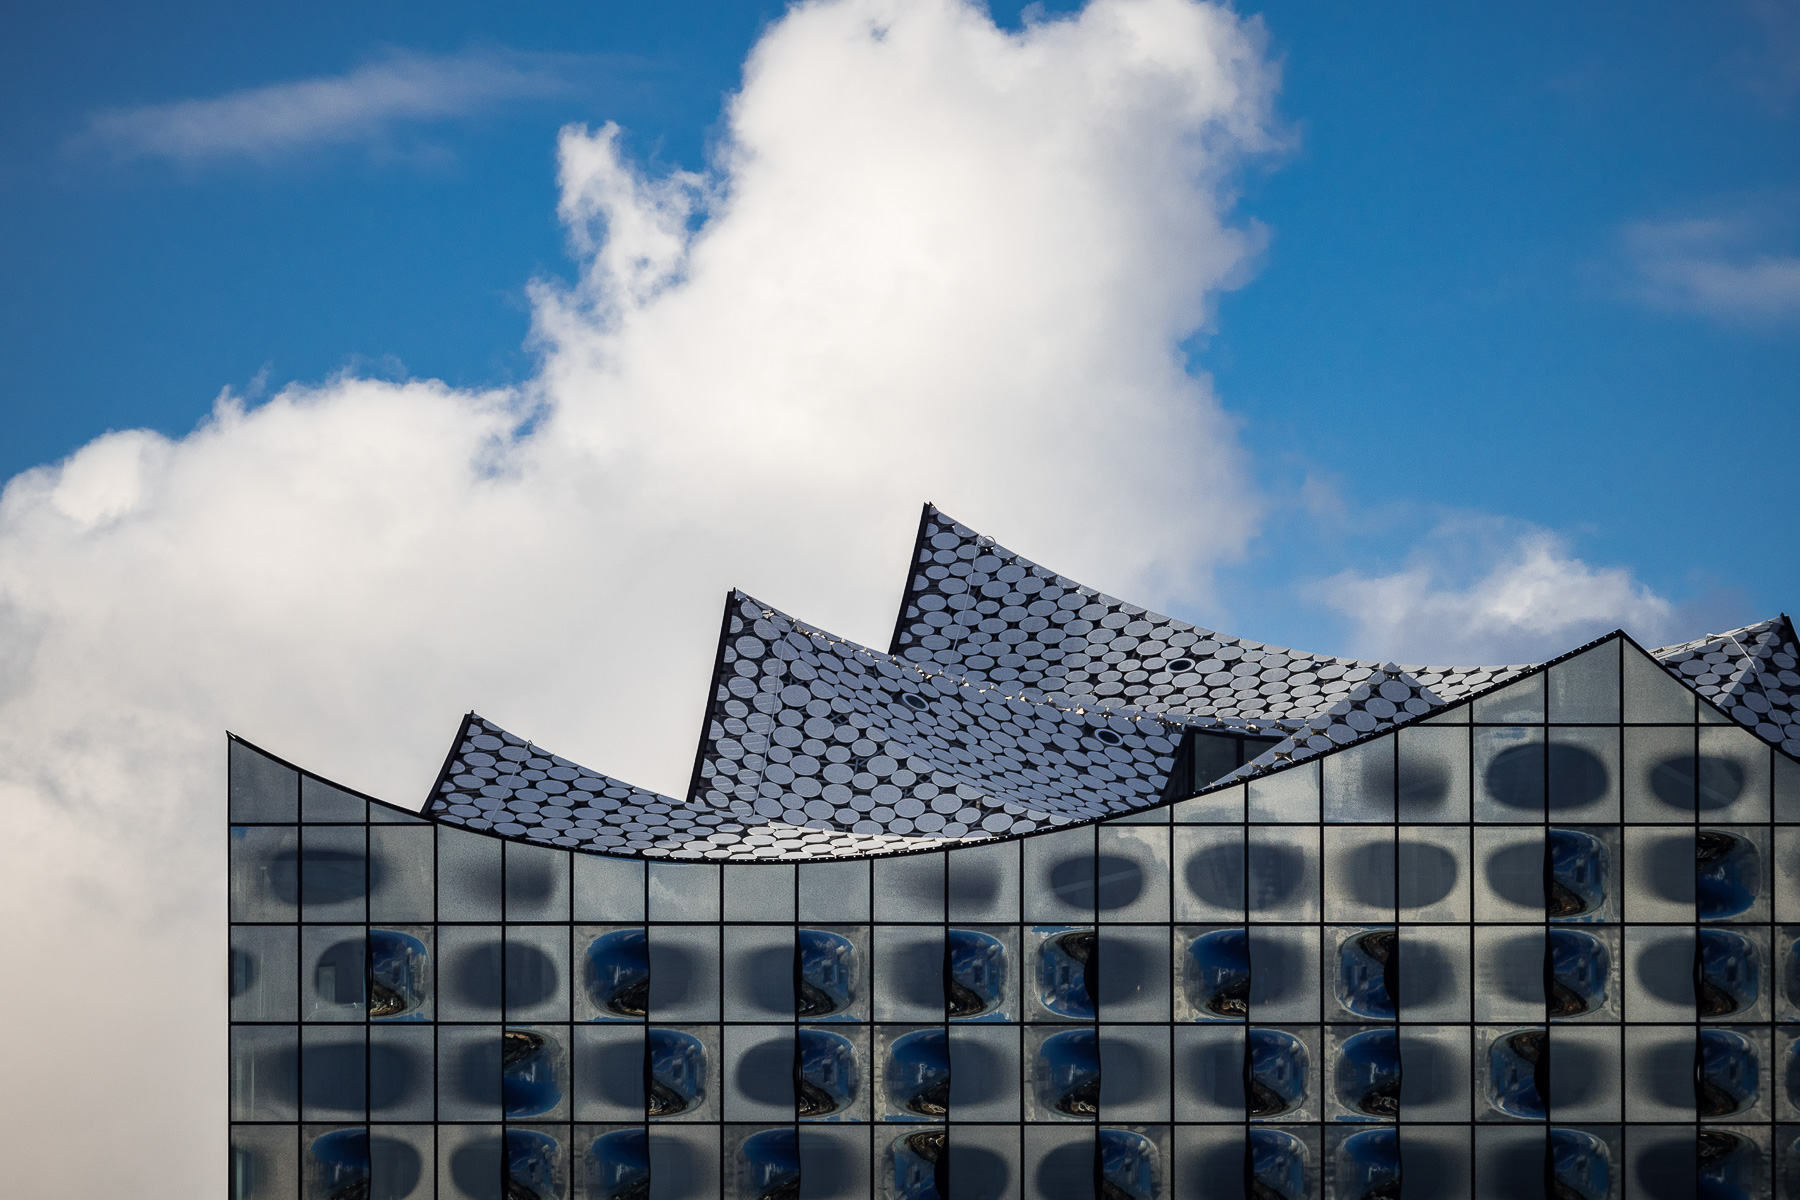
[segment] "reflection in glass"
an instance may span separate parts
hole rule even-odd
[[[1727,929],[1703,928],[1697,931],[1700,963],[1699,1006],[1702,1017],[1724,1017],[1748,1010],[1756,1005],[1760,991],[1760,955],[1756,943],[1742,934]]]
[[[800,1165],[796,1130],[787,1128],[767,1130],[749,1135],[739,1149],[739,1200],[795,1200],[800,1191]]]
[[[1551,967],[1549,1015],[1558,1018],[1575,1016],[1599,1010],[1605,1006],[1610,975],[1610,955],[1607,945],[1600,937],[1575,929],[1553,928],[1548,931],[1548,945]]]
[[[1194,939],[1187,951],[1192,964],[1188,975],[1189,997],[1194,1008],[1226,1018],[1243,1019],[1247,1017],[1250,991],[1250,964],[1247,932],[1242,929],[1225,929],[1204,934]]]
[[[1769,1195],[1764,1183],[1763,1156],[1757,1143],[1743,1134],[1707,1129],[1698,1134],[1699,1196],[1706,1200],[1758,1200]]]
[[[1267,1128],[1253,1128],[1248,1133],[1248,1149],[1252,1194],[1258,1200],[1306,1200],[1308,1194],[1306,1180],[1306,1147],[1297,1136],[1279,1130]]]
[[[853,1045],[847,1038],[824,1030],[803,1028],[798,1031],[797,1045],[798,1067],[797,1091],[799,1116],[808,1118],[823,1117],[844,1111],[855,1101],[858,1085],[858,1069]]]
[[[611,932],[595,938],[586,949],[584,971],[585,984],[595,1007],[619,1016],[641,1018],[647,1015],[650,972],[646,933],[639,928]]]
[[[560,1047],[545,1035],[532,1030],[506,1029],[502,1036],[502,1095],[507,1118],[531,1117],[549,1112],[560,1103],[563,1092]]]
[[[1599,838],[1579,830],[1552,828],[1547,836],[1551,870],[1548,910],[1550,918],[1573,918],[1597,912],[1604,904],[1609,872],[1609,858],[1605,844]]]
[[[847,1010],[855,998],[856,960],[855,945],[845,936],[824,930],[802,928],[797,931],[797,951],[800,963],[798,992],[796,998],[798,1014],[802,1017],[820,1017]]]
[[[1156,1143],[1143,1134],[1123,1129],[1100,1129],[1097,1150],[1101,1183],[1100,1200],[1156,1200],[1160,1193],[1160,1157]]]
[[[950,1067],[946,1032],[941,1029],[927,1029],[908,1033],[896,1039],[890,1046],[886,1077],[890,1099],[895,1108],[921,1116],[942,1117],[947,1114],[950,1085]]]
[[[649,1160],[647,1131],[641,1128],[610,1131],[595,1139],[588,1150],[588,1200],[645,1200],[649,1193]]]
[[[1703,829],[1696,834],[1696,895],[1698,915],[1701,920],[1723,919],[1741,914],[1752,906],[1760,890],[1761,880],[1760,854],[1755,844],[1742,836],[1721,830]]]
[[[1395,998],[1398,980],[1397,933],[1392,930],[1374,930],[1351,937],[1341,944],[1337,991],[1340,1004],[1349,1012],[1372,1019],[1395,1019],[1396,1013]]]
[[[650,1067],[648,1115],[652,1117],[669,1117],[694,1110],[704,1102],[706,1082],[705,1050],[698,1038],[679,1030],[653,1028],[647,1032],[647,1051]]]
[[[371,1178],[368,1130],[361,1128],[351,1128],[332,1131],[313,1139],[309,1147],[311,1160],[307,1174],[317,1184],[313,1194],[325,1200],[363,1200],[367,1197]]]
[[[1045,1008],[1058,1015],[1078,1019],[1094,1019],[1096,1012],[1094,998],[1097,993],[1097,936],[1092,930],[1075,930],[1054,935],[1042,943],[1040,965],[1040,999]]]
[[[529,1129],[507,1128],[504,1133],[504,1140],[507,1172],[504,1193],[506,1200],[560,1200],[564,1193],[560,1147],[556,1139],[544,1133]]]
[[[1090,1117],[1097,1115],[1100,1086],[1100,1067],[1096,1033],[1090,1029],[1078,1029],[1055,1034],[1045,1040],[1039,1050],[1039,1070],[1040,1100],[1046,1108],[1071,1116]]]
[[[1338,1148],[1336,1156],[1336,1194],[1343,1200],[1397,1200],[1402,1194],[1400,1188],[1400,1151],[1397,1131],[1390,1129],[1376,1129],[1357,1133],[1345,1138]]]
[[[1554,1128],[1550,1131],[1548,1148],[1552,1185],[1551,1194],[1559,1200],[1610,1200],[1612,1168],[1609,1151],[1604,1141],[1594,1134],[1574,1129]]]
[[[1758,1055],[1755,1044],[1749,1037],[1730,1030],[1707,1028],[1699,1031],[1699,1069],[1696,1087],[1700,1117],[1704,1119],[1723,1118],[1756,1107],[1760,1091]]]
[[[1250,1070],[1248,1107],[1251,1118],[1273,1117],[1299,1108],[1306,1100],[1310,1056],[1304,1043],[1293,1034],[1274,1029],[1254,1028],[1248,1031]]]
[[[947,1165],[947,1137],[943,1130],[931,1130],[909,1134],[895,1140],[891,1146],[893,1173],[892,1200],[940,1200],[948,1194]]]
[[[978,931],[954,928],[947,931],[947,951],[949,963],[947,986],[948,1015],[952,1018],[978,1017],[997,1010],[1004,1000],[1005,954],[1003,943],[991,935]]]
[[[1504,1114],[1525,1119],[1542,1119],[1547,1115],[1543,1096],[1547,1093],[1548,1057],[1548,1033],[1541,1029],[1527,1029],[1500,1036],[1489,1048],[1488,1098],[1494,1108]]]
[[[1335,1084],[1339,1101],[1353,1111],[1377,1118],[1397,1118],[1399,1108],[1401,1063],[1397,1029],[1373,1029],[1350,1036],[1341,1045],[1337,1059]]]
[[[368,935],[371,970],[370,997],[370,1017],[377,1019],[400,1019],[418,1012],[425,1002],[429,978],[426,946],[422,940],[400,931],[372,928]]]

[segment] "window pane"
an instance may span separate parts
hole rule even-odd
[[[795,865],[770,863],[747,865],[724,864],[724,919],[730,921],[791,921],[795,919],[796,896]]]
[[[292,926],[233,926],[231,930],[231,989],[230,1016],[232,1020],[267,1021],[294,1021],[297,1015],[296,963],[297,959],[297,930]]]
[[[568,851],[516,842],[505,842],[505,864],[506,917],[510,921],[568,921],[570,917],[569,885],[570,855]]]
[[[1613,639],[1549,668],[1547,676],[1548,719],[1553,722],[1598,723],[1616,723],[1620,718],[1620,639]]]
[[[580,921],[635,923],[643,921],[645,910],[645,865],[644,861],[576,853],[573,857],[574,888],[573,903],[573,918]]]
[[[500,840],[447,826],[438,826],[438,918],[442,921],[498,921],[502,914],[501,860],[503,844]]]
[[[647,864],[648,876],[649,919],[656,921],[719,921],[720,886],[719,866],[707,864],[651,862]]]
[[[233,921],[297,921],[299,917],[299,849],[298,830],[293,827],[255,827],[233,826],[230,831],[230,916]]]
[[[292,822],[297,820],[299,777],[297,772],[240,742],[232,741],[229,747],[229,819],[235,822]]]
[[[428,922],[434,919],[434,831],[427,826],[372,826],[369,831],[371,866],[370,919],[379,922]]]
[[[302,820],[306,822],[362,822],[367,819],[368,805],[364,799],[309,776],[301,778],[300,787]]]

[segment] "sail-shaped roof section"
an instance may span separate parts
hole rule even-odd
[[[1453,701],[1526,670],[1525,666],[1463,667],[1400,666],[1287,649],[1225,635],[1130,604],[1042,567],[926,505],[890,650],[898,658],[1031,699],[1076,707],[1125,708],[1220,724],[1306,722],[1336,706],[1372,680],[1376,688],[1402,674],[1415,681],[1440,703]]]
[[[1781,746],[1788,754],[1800,757],[1800,643],[1790,618],[1782,615],[1770,620],[1653,651],[1653,656],[1691,685],[1700,695],[1767,741]]]

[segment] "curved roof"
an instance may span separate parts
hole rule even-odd
[[[431,818],[513,838],[610,854],[751,861],[882,855],[1016,836],[1147,808],[1165,799],[1178,747],[1188,729],[1250,733],[1281,740],[1212,786],[1280,770],[1493,690],[1549,665],[1467,668],[1409,667],[1299,652],[1223,635],[1119,601],[1022,558],[926,506],[890,654],[849,642],[735,591],[728,596],[704,727],[686,800],[646,791],[560,758],[472,713],[465,719],[423,812]],[[1761,737],[1800,758],[1800,656],[1791,622],[1782,618],[1652,652],[1673,674]]]

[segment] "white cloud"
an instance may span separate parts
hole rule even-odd
[[[1177,349],[1256,251],[1257,236],[1229,224],[1233,166],[1268,147],[1273,76],[1256,30],[1223,9],[1172,0],[1098,0],[1080,16],[1003,33],[979,9],[951,0],[850,0],[797,7],[764,35],[733,105],[714,172],[649,179],[620,159],[612,131],[564,133],[562,210],[583,265],[576,285],[535,289],[542,374],[518,391],[480,393],[354,378],[286,389],[251,409],[228,398],[187,438],[118,433],[12,481],[0,501],[0,798],[10,824],[0,885],[9,975],[0,1014],[17,1037],[0,1115],[0,1151],[15,1190],[183,1197],[224,1186],[223,731],[233,729],[324,774],[409,804],[420,800],[459,713],[471,706],[593,767],[664,790],[685,786],[724,589],[735,584],[846,635],[880,644],[890,627],[921,499],[1004,534],[1017,547],[1130,596],[1204,603],[1213,565],[1238,554],[1257,517],[1232,423]],[[258,142],[199,123],[164,154]]]
[[[1540,661],[1619,627],[1650,647],[1670,641],[1678,610],[1621,567],[1596,567],[1575,556],[1566,540],[1548,531],[1485,519],[1464,518],[1448,522],[1415,551],[1405,569],[1382,577],[1343,572],[1321,583],[1319,597],[1351,620],[1353,652],[1361,656],[1401,662],[1500,665]]]
[[[1727,319],[1763,321],[1800,315],[1800,256],[1762,248],[1772,231],[1770,222],[1743,215],[1735,217],[1636,222],[1624,228],[1621,241],[1633,276],[1628,292],[1651,306],[1677,311],[1696,312]]]
[[[290,152],[324,146],[374,142],[387,137],[400,126],[467,116],[512,101],[563,96],[575,91],[577,71],[593,71],[596,61],[579,56],[479,51],[455,55],[398,54],[338,76],[300,80],[235,91],[221,96],[111,109],[94,114],[76,145],[97,146],[120,158],[164,159],[186,165],[232,158],[266,159]]]

